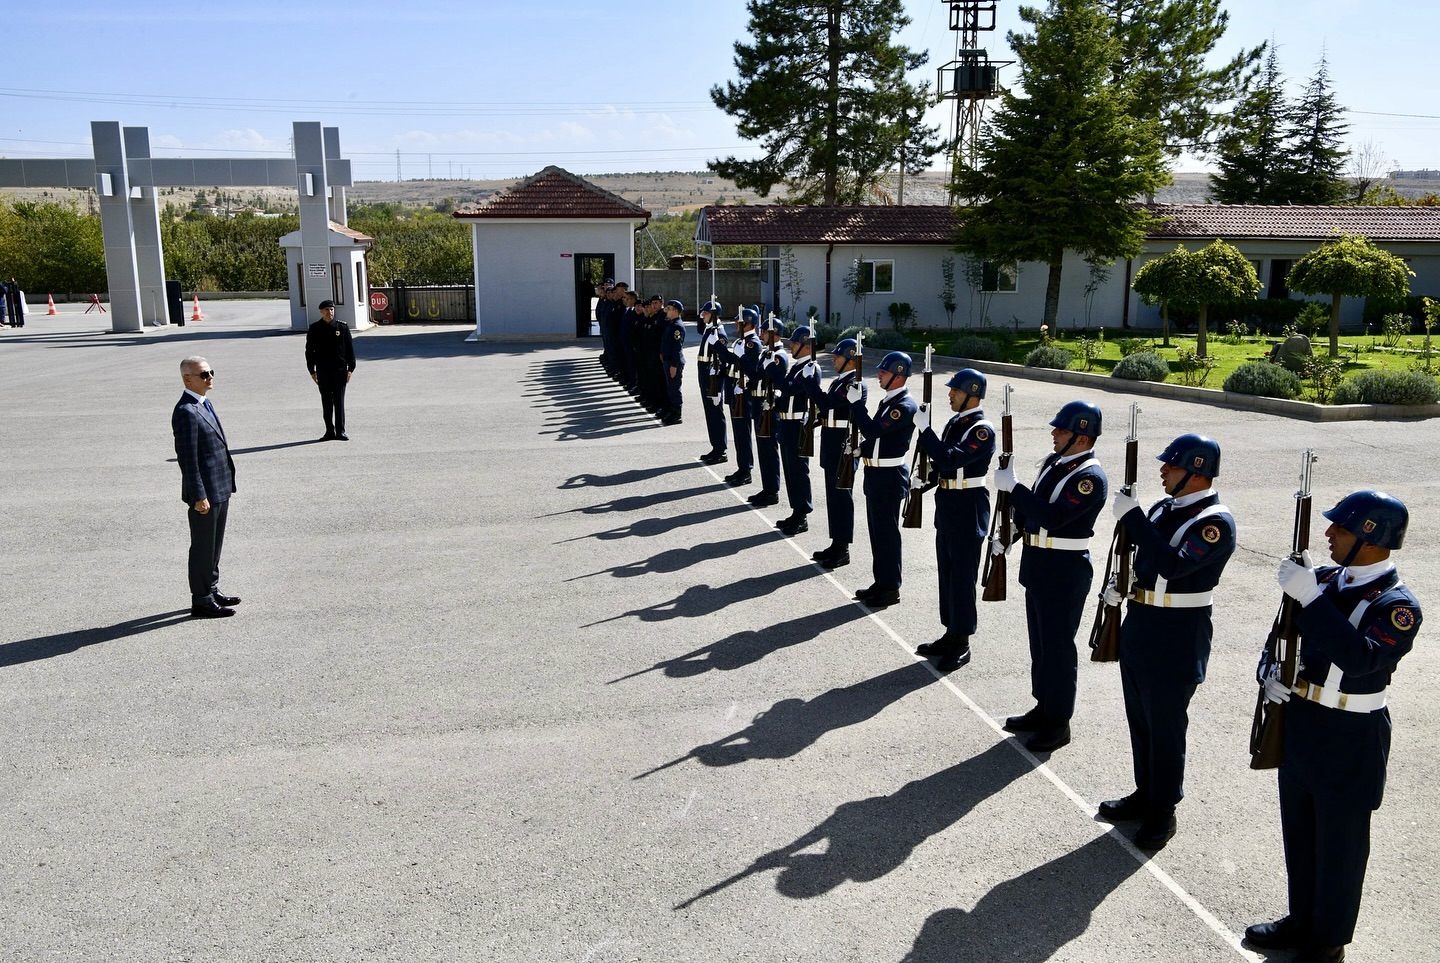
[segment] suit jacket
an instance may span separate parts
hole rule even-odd
[[[310,373],[338,373],[342,371],[354,371],[356,366],[351,333],[347,325],[340,322],[329,323],[322,319],[311,324],[307,331],[305,354],[307,367]]]
[[[204,498],[213,503],[226,501],[235,490],[235,467],[219,420],[189,393],[183,393],[172,414],[172,428],[178,464],[182,473],[182,500],[192,505]]]

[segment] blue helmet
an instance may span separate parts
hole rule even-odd
[[[809,341],[812,329],[804,325],[799,325],[793,330],[788,339],[791,344],[803,344]]]
[[[1332,508],[1324,512],[1324,517],[1356,537],[1359,541],[1385,549],[1397,550],[1402,547],[1408,523],[1408,509],[1399,499],[1380,491],[1362,490],[1345,496]]]
[[[1199,433],[1189,433],[1176,437],[1156,459],[1163,463],[1184,469],[1188,474],[1198,475],[1213,479],[1219,476],[1221,451],[1219,445],[1212,439]]]
[[[763,321],[760,325],[760,330],[764,332],[784,335],[785,331],[785,326],[782,320],[772,314]]]
[[[878,366],[878,371],[887,371],[903,377],[908,377],[913,367],[913,362],[910,356],[906,353],[898,351],[892,351],[885,355]]]
[[[851,361],[859,355],[859,345],[855,338],[847,338],[838,342],[831,351],[832,356],[841,357]]]
[[[723,310],[722,305],[717,301],[713,299],[706,302],[700,309],[701,313],[709,312],[718,318],[721,314]]]
[[[682,302],[671,299],[673,300],[666,301],[664,306],[668,309],[673,309],[683,315],[684,311],[684,306]]]
[[[961,390],[965,395],[981,399],[985,397],[987,381],[982,373],[975,369],[967,368],[959,371],[946,382],[946,388]]]
[[[1049,424],[1054,427],[1092,438],[1098,438],[1101,433],[1102,416],[1099,407],[1091,403],[1082,401],[1073,401],[1064,405]]]
[[[740,314],[740,324],[754,326],[759,323],[759,312],[753,308],[744,308]]]

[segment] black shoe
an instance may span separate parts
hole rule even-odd
[[[336,440],[347,442],[350,440],[347,434],[343,432],[337,432],[336,436]]]
[[[803,533],[808,532],[809,528],[807,519],[802,515],[794,523],[781,526],[776,526],[787,536],[794,536]]]
[[[747,471],[738,470],[724,478],[725,482],[732,487],[740,487],[750,484],[752,480],[751,474]]]
[[[1004,730],[1016,733],[1025,732],[1034,732],[1044,728],[1045,720],[1041,709],[1037,706],[1020,716],[1014,716],[1008,717],[1003,725]]]
[[[1244,936],[1251,945],[1265,949],[1283,950],[1301,947],[1308,941],[1308,934],[1301,925],[1291,917],[1287,916],[1272,922],[1257,923],[1247,927]]]
[[[850,555],[847,549],[835,554],[827,556],[821,564],[824,569],[831,570],[850,564]]]
[[[762,490],[749,498],[748,500],[751,505],[755,507],[768,507],[778,504],[779,501],[778,492],[769,492]]]
[[[206,604],[193,605],[190,611],[191,617],[205,619],[230,617],[236,614],[233,608],[225,607],[211,602]]]
[[[318,441],[325,441],[334,440],[336,436],[332,430],[327,430],[321,437]]]
[[[953,647],[950,636],[948,632],[932,642],[920,644],[915,650],[915,654],[928,657],[933,656],[942,657],[948,655]]]
[[[971,651],[967,645],[964,649],[949,653],[935,665],[938,672],[947,673],[958,669],[968,664],[971,660]]]
[[[238,597],[224,595],[215,591],[212,595],[212,597],[216,604],[221,606],[232,607],[241,603],[242,599]]]
[[[1137,848],[1148,851],[1157,851],[1163,848],[1176,833],[1177,825],[1173,807],[1161,807],[1153,810],[1145,817],[1137,831],[1134,841]]]
[[[794,524],[803,517],[800,513],[792,512],[790,515],[774,523],[774,528],[783,529]]]
[[[662,425],[669,426],[677,425],[682,423],[682,418],[680,414],[676,412],[668,412],[661,416],[661,421]]]
[[[873,583],[869,586],[855,591],[853,598],[862,602],[881,591],[877,585]]]
[[[728,454],[723,451],[712,457],[704,460],[704,463],[708,465],[716,465],[723,464],[728,462]]]
[[[847,551],[848,546],[837,542],[832,541],[830,545],[825,548],[812,553],[811,558],[813,561],[822,562],[835,555]]]
[[[899,589],[890,590],[883,590],[864,597],[861,601],[868,607],[872,609],[885,608],[898,603],[900,599]]]
[[[717,449],[712,449],[698,457],[698,460],[706,464],[714,464],[725,454]]]
[[[1148,803],[1136,792],[1122,798],[1103,802],[1098,806],[1098,814],[1100,818],[1110,822],[1118,822],[1145,819],[1150,809]]]
[[[1026,741],[1026,749],[1034,753],[1048,753],[1069,744],[1071,740],[1071,732],[1067,721],[1054,724],[1050,724],[1036,732]]]

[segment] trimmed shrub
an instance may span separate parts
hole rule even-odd
[[[1360,373],[1344,381],[1335,389],[1334,400],[1336,404],[1375,404],[1420,405],[1432,404],[1440,399],[1440,386],[1433,377],[1417,371],[1370,370]]]
[[[986,361],[1000,361],[1001,353],[999,345],[992,339],[976,335],[961,335],[955,341],[949,351],[950,356],[962,358]]]
[[[865,343],[870,343],[877,333],[873,328],[866,326],[850,326],[840,331],[837,336],[837,341],[856,338],[858,332],[863,331]]]
[[[887,352],[895,350],[913,352],[912,342],[909,337],[899,331],[885,330],[871,335],[867,333],[865,340],[865,347]],[[921,355],[923,359],[923,349]]]
[[[1112,371],[1112,377],[1130,380],[1161,382],[1166,380],[1170,373],[1169,363],[1156,351],[1141,351],[1125,355]]]
[[[812,325],[815,333],[816,344],[820,348],[832,347],[839,342],[839,330],[834,326],[821,321]]]
[[[1027,356],[1024,362],[1025,366],[1054,369],[1068,369],[1073,360],[1073,356],[1070,351],[1050,345],[1046,345],[1035,348]]]
[[[1223,387],[1224,391],[1267,397],[1294,399],[1300,395],[1302,384],[1298,376],[1282,366],[1263,361],[1250,361],[1239,366],[1225,380]]]

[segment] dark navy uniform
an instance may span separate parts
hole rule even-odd
[[[728,337],[720,318],[721,306],[712,300],[702,307],[702,319],[696,322],[700,340],[696,369],[701,402],[711,449],[702,459],[712,464],[724,461],[728,446],[724,390],[712,391],[711,384],[712,377],[723,381],[723,362],[719,354],[726,349]],[[703,318],[705,311],[711,314],[710,322],[706,323]]]
[[[1067,724],[1074,712],[1078,662],[1075,640],[1094,575],[1088,545],[1097,515],[1104,508],[1107,496],[1107,477],[1090,450],[1077,456],[1052,453],[1045,460],[1033,487],[1017,485],[1010,494],[1017,526],[1025,533],[1018,581],[1026,590],[1026,610],[1031,660],[1032,692],[1042,719],[1051,726]]]
[[[939,580],[939,612],[947,637],[972,636],[978,629],[976,591],[983,549],[990,522],[991,502],[986,479],[996,448],[995,430],[978,407],[956,413],[938,435],[930,427],[920,433],[918,443],[930,459],[938,480],[935,498],[936,555]]]
[[[756,364],[763,349],[753,327],[731,345],[731,361],[725,383],[726,400],[730,407],[736,462],[736,472],[730,477],[739,478],[743,475],[747,484],[754,462],[753,436],[750,410],[753,399],[750,395],[749,380],[745,371],[746,358],[752,358]]]
[[[824,480],[828,530],[832,543],[829,553],[846,551],[854,539],[854,504],[852,490],[836,488],[836,477],[850,433],[850,405],[845,396],[847,386],[858,381],[862,392],[860,406],[865,408],[869,390],[853,369],[834,377],[825,390],[821,388],[818,379],[801,381],[801,385],[817,408],[820,419],[819,460]],[[857,451],[848,457],[859,459]]]
[[[808,458],[801,455],[801,442],[811,410],[811,397],[806,383],[818,387],[820,380],[819,369],[812,356],[794,359],[778,386],[777,399],[780,455],[787,499],[791,512],[790,519],[784,530],[793,535],[809,528],[804,519],[814,510]],[[801,327],[791,336],[791,345],[804,345],[809,337],[809,328]]]
[[[674,317],[667,317],[659,338],[659,362],[666,392],[666,406],[664,410],[664,420],[666,424],[680,423],[683,401],[682,385],[683,380],[685,332],[683,321],[683,305],[676,300],[667,303],[667,312],[673,309],[676,313]]]
[[[904,387],[891,391],[880,403],[873,418],[867,411],[863,400],[855,402],[850,406],[850,417],[858,427],[862,437],[860,455],[865,468],[863,487],[871,548],[874,588],[881,592],[897,592],[902,584],[902,560],[900,526],[900,511],[909,486],[908,454],[918,406]]]
[[[771,408],[771,434],[762,438],[759,431],[761,420],[767,407],[773,404],[774,387],[788,370],[789,358],[783,351],[766,348],[757,340],[758,351],[747,351],[741,362],[749,383],[749,414],[755,430],[755,456],[760,471],[762,492],[768,495],[778,495],[781,479],[778,433],[775,429],[778,419],[774,418],[775,409]]]
[[[1213,592],[1236,545],[1236,522],[1212,488],[1179,498],[1164,498],[1147,512],[1131,509],[1122,520],[1136,549],[1134,561],[1134,587],[1121,628],[1119,663],[1132,751],[1137,800],[1150,808],[1172,808],[1182,799],[1189,704],[1198,684],[1204,681],[1211,647]]]

